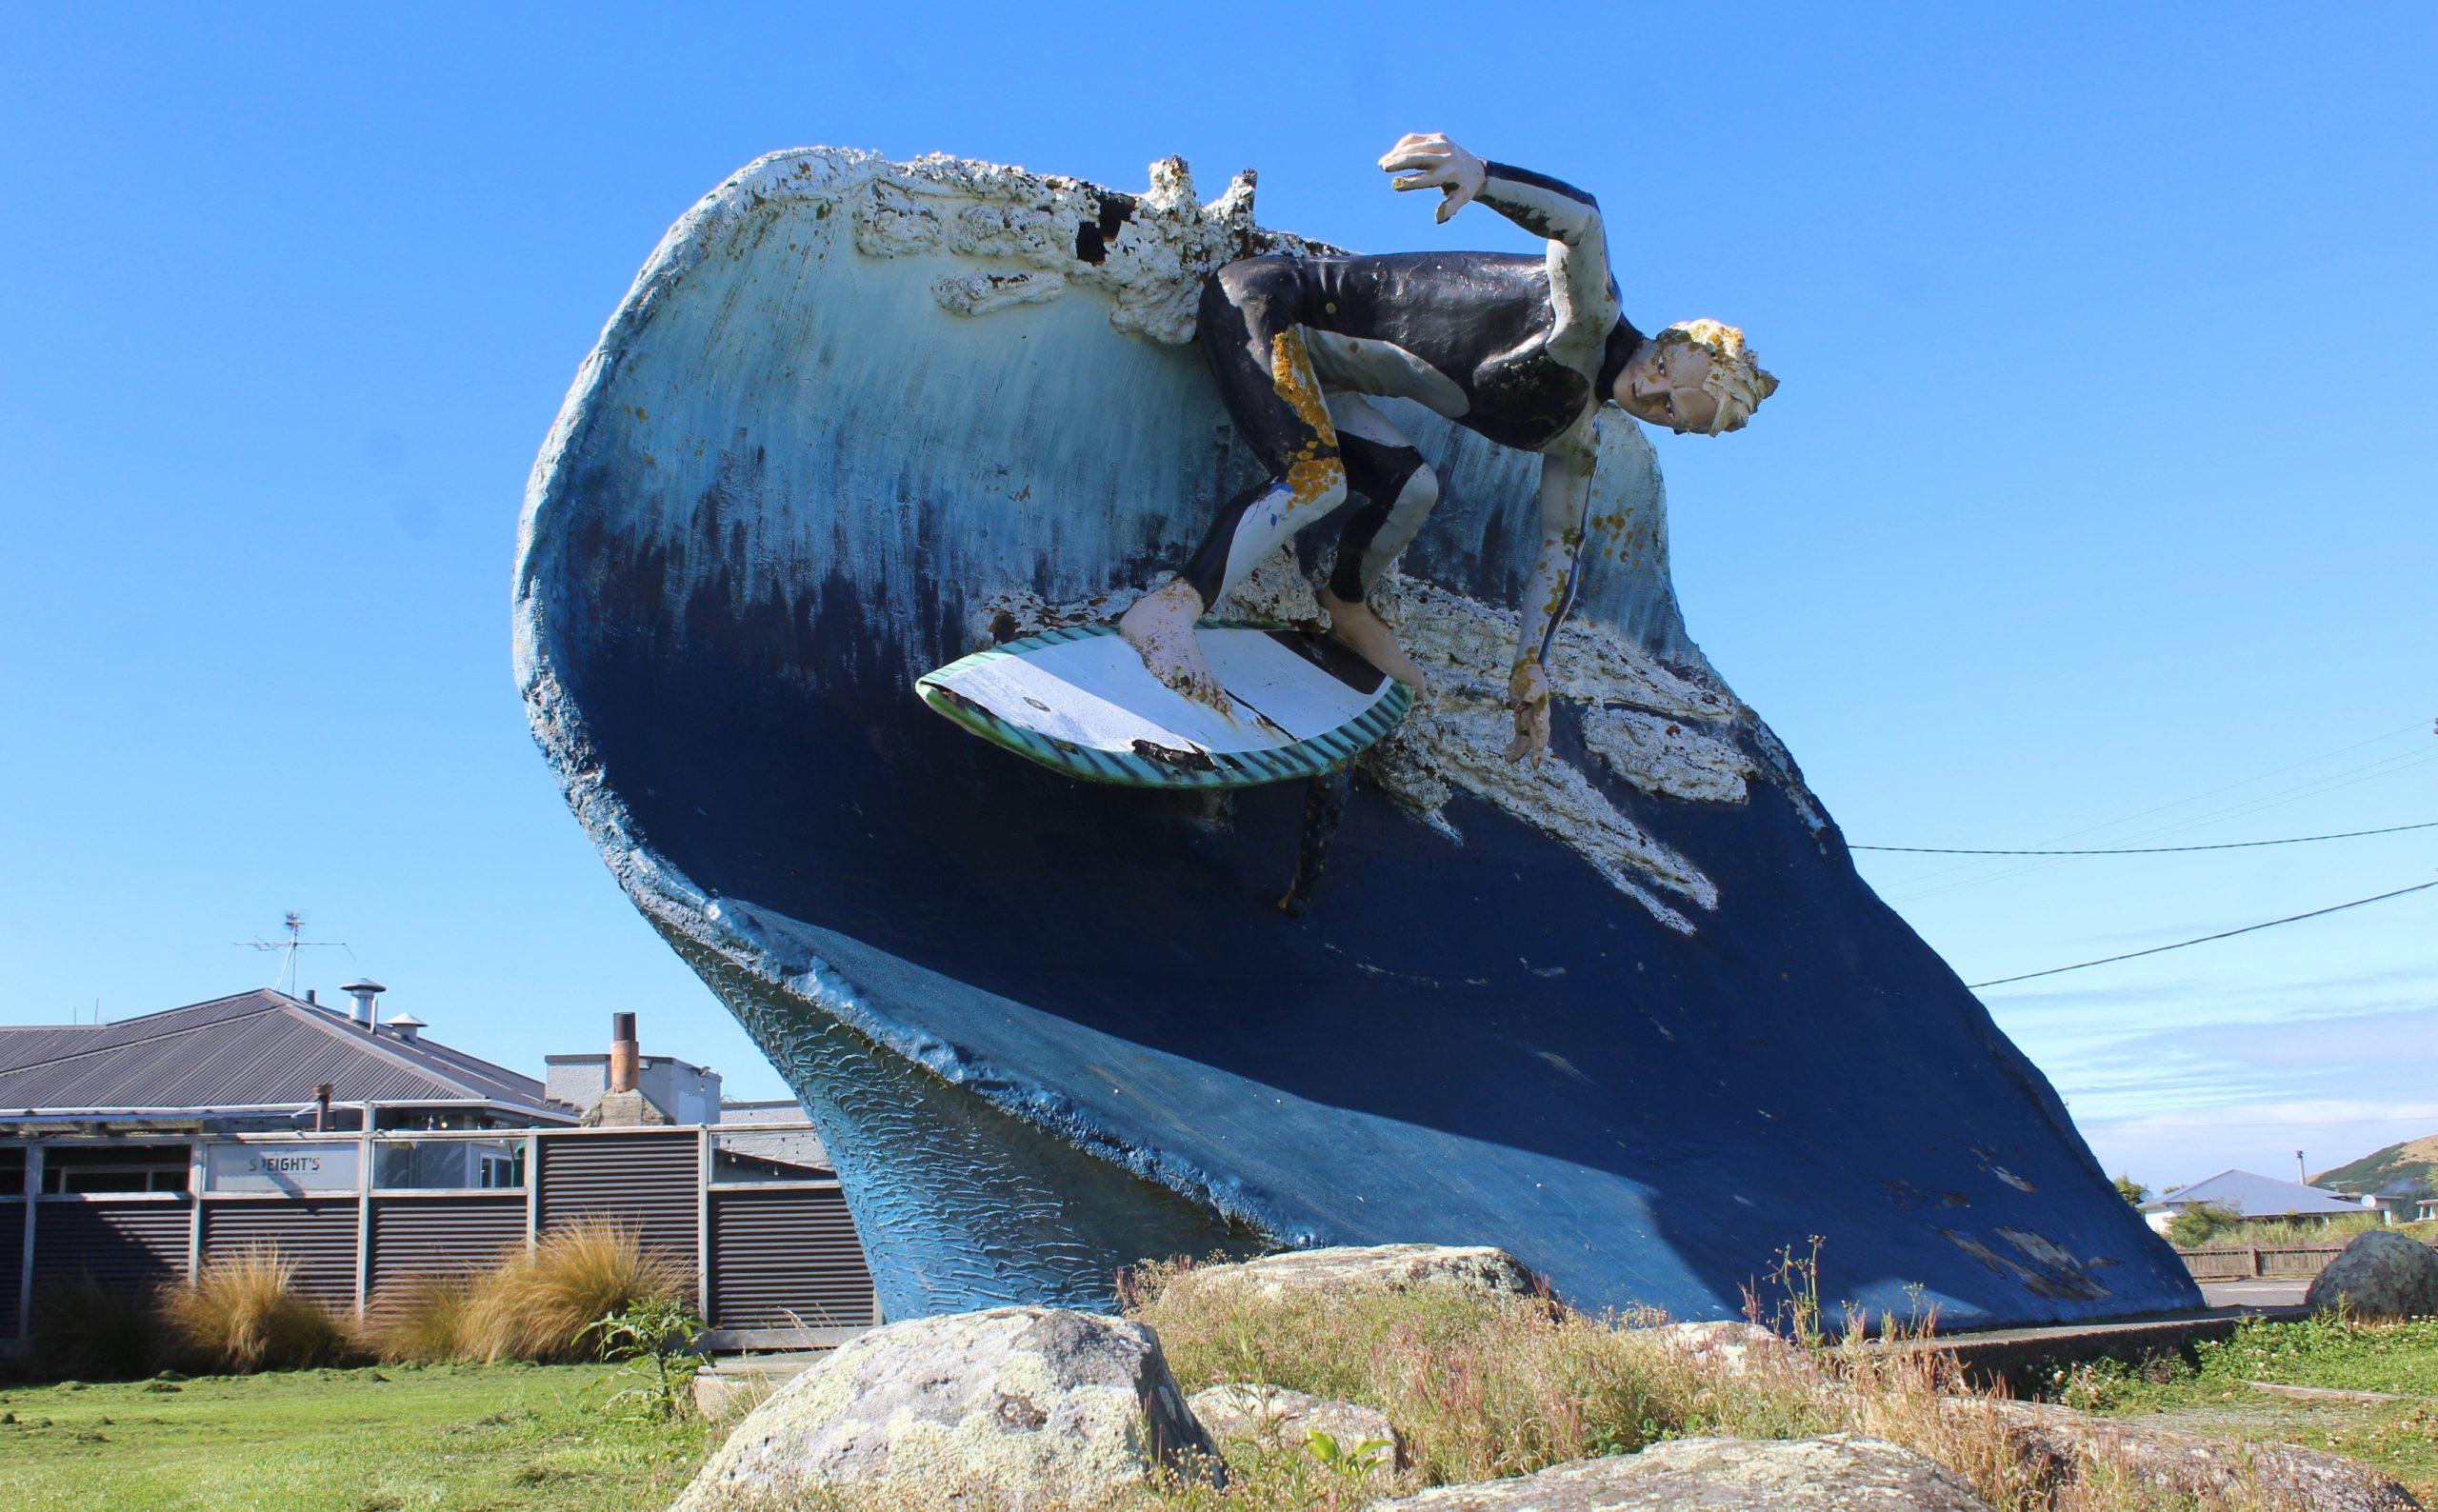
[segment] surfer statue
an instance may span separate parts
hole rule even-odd
[[[1509,692],[1516,726],[1509,759],[1542,753],[1549,742],[1549,686],[1542,665],[1571,598],[1604,404],[1680,433],[1718,434],[1741,428],[1777,382],[1755,364],[1738,329],[1708,319],[1680,323],[1649,339],[1623,317],[1594,199],[1564,182],[1477,157],[1440,134],[1406,134],[1380,162],[1398,190],[1440,189],[1439,223],[1476,199],[1549,243],[1544,256],[1462,252],[1329,257],[1259,256],[1223,266],[1204,285],[1196,335],[1237,427],[1269,476],[1225,502],[1202,545],[1174,579],[1135,602],[1118,627],[1159,680],[1191,698],[1221,705],[1226,698],[1193,634],[1197,619],[1289,537],[1355,496],[1321,601],[1335,639],[1421,693],[1426,679],[1369,605],[1369,593],[1414,536],[1439,495],[1436,474],[1369,396],[1405,397],[1496,443],[1540,454],[1541,544],[1526,595]]]

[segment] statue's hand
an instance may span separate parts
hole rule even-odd
[[[1443,224],[1478,195],[1487,178],[1485,162],[1440,133],[1407,133],[1378,163],[1383,171],[1409,175],[1393,180],[1392,187],[1401,192],[1435,187],[1443,191],[1443,199],[1436,211],[1436,220]]]
[[[1545,673],[1537,660],[1517,665],[1509,678],[1509,701],[1514,720],[1515,737],[1503,754],[1510,763],[1530,756],[1536,766],[1546,753],[1550,738],[1550,689]]]

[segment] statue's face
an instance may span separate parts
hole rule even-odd
[[[1711,369],[1710,356],[1703,348],[1681,342],[1647,342],[1628,362],[1615,380],[1613,398],[1620,408],[1640,420],[1682,433],[1708,433],[1717,418],[1717,400],[1702,388]]]

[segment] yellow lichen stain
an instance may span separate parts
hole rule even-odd
[[[1274,390],[1314,434],[1314,438],[1288,460],[1287,476],[1289,497],[1288,507],[1290,512],[1342,490],[1346,477],[1343,466],[1335,454],[1337,439],[1306,346],[1297,330],[1277,333],[1272,340],[1271,366]]]
[[[643,459],[646,466],[656,466],[656,460],[652,454],[649,453],[645,453]]]
[[[1321,459],[1304,457],[1290,463],[1288,471],[1290,511],[1301,508],[1329,494],[1342,490],[1346,477],[1342,463],[1335,457]]]
[[[1291,329],[1273,336],[1271,361],[1274,392],[1287,401],[1302,420],[1334,448],[1336,439],[1305,343],[1299,332]]]

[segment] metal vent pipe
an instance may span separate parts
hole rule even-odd
[[[350,995],[354,1003],[354,1020],[369,1031],[376,1023],[375,1001],[378,995],[387,990],[386,986],[368,978],[343,985],[341,990]]]
[[[639,1089],[640,1051],[636,1028],[636,1015],[631,1012],[613,1013],[613,1036],[609,1064],[609,1092],[631,1092]]]

